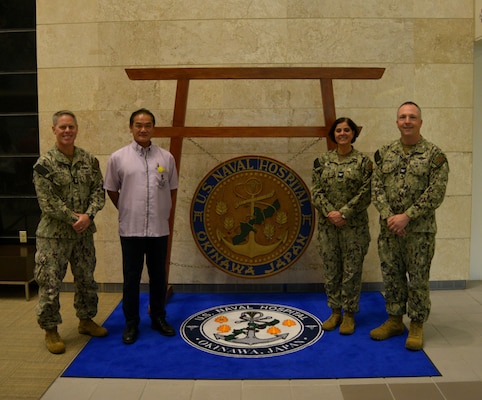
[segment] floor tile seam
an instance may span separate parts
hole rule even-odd
[[[436,383],[435,384],[437,389],[441,396],[442,396],[443,400],[448,400],[440,386]]]

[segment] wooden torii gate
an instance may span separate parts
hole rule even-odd
[[[170,151],[175,158],[177,170],[179,174],[182,151],[183,138],[188,137],[321,137],[327,137],[328,148],[333,149],[335,145],[327,136],[330,127],[336,119],[333,85],[333,79],[380,79],[386,68],[327,67],[215,67],[209,68],[130,68],[125,70],[130,80],[177,80],[177,85],[173,115],[172,127],[155,127],[153,137],[170,137]],[[320,81],[322,103],[325,126],[264,126],[260,127],[246,126],[226,127],[222,126],[210,127],[185,127],[190,80],[247,80],[296,80],[316,79]],[[166,276],[168,281],[172,244],[172,233],[168,242],[168,251],[166,261]],[[176,196],[173,201],[169,224],[171,233],[173,229],[176,200]]]

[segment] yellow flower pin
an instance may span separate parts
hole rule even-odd
[[[164,172],[164,168],[162,166],[158,166],[157,169],[159,173],[160,173]]]

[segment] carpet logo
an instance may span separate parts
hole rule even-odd
[[[299,259],[310,243],[314,227],[314,212],[311,202],[309,189],[298,175],[288,167],[270,158],[259,156],[244,156],[229,160],[213,169],[200,183],[193,197],[191,208],[191,227],[196,244],[205,257],[216,267],[232,275],[245,278],[258,278],[270,276],[286,269]]]
[[[323,334],[322,323],[317,317],[305,311],[285,305],[248,303],[250,304],[239,304],[223,305],[204,310],[191,316],[184,321],[181,327],[181,335],[186,342],[197,349],[210,353],[228,357],[249,358],[255,358],[279,356],[299,351],[317,342]]]

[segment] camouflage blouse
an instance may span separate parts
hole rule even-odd
[[[439,148],[423,138],[405,154],[401,141],[399,140],[383,147],[375,153],[375,161],[376,165],[372,179],[372,201],[379,212],[381,222],[396,214],[406,213],[411,219],[406,228],[406,232],[436,232],[435,209],[441,205],[445,195],[448,178],[449,168],[446,156]],[[386,223],[381,223],[382,231],[387,230]]]
[[[371,192],[370,192],[373,164],[369,157],[354,149],[349,155],[340,158],[336,150],[329,151],[315,160],[312,175],[312,203],[320,213],[319,224],[329,224],[328,220],[322,216],[326,217],[330,211],[339,211],[346,217],[348,226],[357,226],[369,223],[367,209],[370,203]]]
[[[41,219],[37,231],[37,237],[76,239],[80,235],[91,234],[96,231],[95,223],[91,224],[87,230],[81,234],[75,232],[71,225],[78,219],[73,213],[85,213],[93,216],[105,206],[105,192],[103,188],[103,179],[98,160],[92,155],[81,148],[75,147],[74,156],[71,162],[56,146],[39,158],[34,166],[33,179],[41,212]]]

